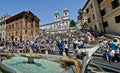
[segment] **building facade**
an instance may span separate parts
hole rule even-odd
[[[0,42],[6,41],[6,19],[10,18],[10,15],[7,14],[3,16],[0,18]]]
[[[28,11],[24,11],[20,13],[14,16],[13,16],[10,18],[6,20],[6,39],[9,41],[14,41],[23,42],[25,40],[32,39],[38,36],[39,36],[39,21],[40,21],[38,17],[33,14],[32,12]]]
[[[51,31],[55,28],[53,28],[54,26],[54,22],[52,23],[45,24],[40,26],[40,29],[45,31],[46,30],[47,31]]]
[[[120,34],[120,29],[119,31],[120,25],[120,0],[88,0],[84,7],[83,6],[83,10],[85,10],[87,14],[88,23],[91,30],[95,30],[100,32],[111,33],[116,33]]]
[[[60,33],[64,32],[64,30],[68,29],[70,25],[70,20],[69,11],[66,7],[63,12],[64,14],[62,17],[58,11],[57,10],[54,14],[54,22],[46,24],[40,26],[40,29],[44,30],[48,32],[56,32]]]
[[[77,27],[80,27],[82,23],[83,25],[86,21],[87,23],[87,16],[86,12],[81,13],[83,14],[79,14],[79,16],[77,16]]]

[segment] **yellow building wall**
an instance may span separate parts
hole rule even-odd
[[[115,20],[115,16],[116,16],[120,15],[120,5],[119,7],[113,10],[109,13],[108,13],[103,17],[103,21],[108,21],[108,27],[106,29],[107,32],[115,32],[120,34],[120,23],[116,23]]]

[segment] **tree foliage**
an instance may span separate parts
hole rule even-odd
[[[79,16],[80,15],[83,14],[83,10],[80,8],[78,11]]]
[[[73,20],[71,20],[70,23],[70,27],[75,27],[76,26],[76,22]]]
[[[81,24],[81,27],[86,28],[88,27],[88,25],[86,21],[85,23]]]

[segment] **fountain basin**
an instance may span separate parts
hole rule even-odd
[[[3,64],[12,69],[16,71],[16,73],[60,73],[64,71],[64,69],[60,67],[60,64],[55,62],[50,61],[42,59],[34,59],[34,64],[28,63],[26,62],[28,62],[28,58],[24,57],[12,57],[11,59],[2,61]]]

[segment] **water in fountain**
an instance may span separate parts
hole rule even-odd
[[[13,71],[15,72],[13,73],[60,73],[64,71],[64,69],[60,67],[60,64],[58,63],[46,60],[40,59],[38,59],[42,57],[38,54],[33,53],[32,49],[30,49],[30,53],[26,53],[21,55],[22,56],[12,57],[11,59],[3,60],[2,63],[3,64],[9,68]]]
[[[39,59],[34,59],[34,64],[28,63],[27,62],[28,59],[25,57],[13,57],[13,58],[8,60],[4,60],[2,63],[14,70],[18,73],[60,73],[65,69],[60,68],[60,64],[56,63],[57,62],[52,62],[47,60]]]

